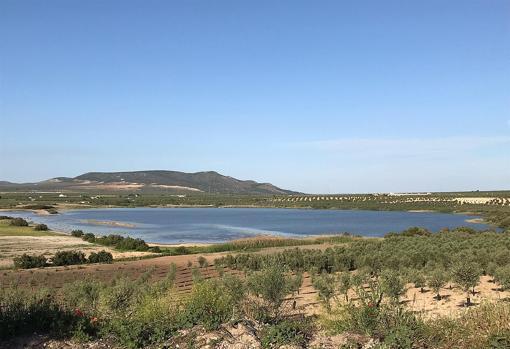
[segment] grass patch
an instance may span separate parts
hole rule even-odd
[[[43,236],[62,236],[62,234],[57,233],[50,231],[36,231],[33,227],[29,226],[28,227],[24,226],[11,226],[9,220],[0,220],[0,236],[36,236],[34,237]]]

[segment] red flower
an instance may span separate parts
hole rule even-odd
[[[90,319],[90,323],[93,325],[98,322],[98,318],[97,317],[93,317]]]
[[[84,315],[82,311],[78,308],[77,307],[74,311],[75,316],[79,317],[83,317]]]
[[[371,302],[369,302],[368,305],[368,307],[374,307],[374,304]]]

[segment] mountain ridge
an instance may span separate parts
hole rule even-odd
[[[19,189],[27,189],[31,188],[61,190],[99,190],[114,191],[121,190],[156,191],[189,193],[240,194],[272,194],[276,195],[289,194],[296,194],[297,192],[280,188],[270,183],[262,183],[251,180],[241,180],[230,176],[226,176],[214,171],[204,171],[191,173],[167,170],[143,170],[141,171],[103,172],[89,172],[73,177],[56,177],[36,183],[13,183],[0,181],[0,188],[11,187],[19,187]]]

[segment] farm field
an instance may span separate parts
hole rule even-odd
[[[391,234],[381,239],[345,238],[338,243],[328,242],[298,246],[267,247],[251,252],[236,251],[167,256],[102,264],[86,264],[18,270],[4,270],[0,275],[0,301],[3,305],[3,321],[8,321],[12,304],[11,290],[24,290],[14,299],[27,304],[41,296],[58,305],[59,312],[50,316],[71,316],[70,324],[81,324],[84,317],[94,322],[67,336],[74,347],[81,348],[80,340],[100,348],[113,347],[157,348],[161,345],[185,348],[267,348],[271,347],[306,348],[336,348],[342,345],[348,348],[375,343],[382,348],[401,348],[400,343],[414,343],[412,348],[488,348],[490,343],[508,343],[510,330],[510,254],[508,233],[478,232],[464,228],[432,234],[423,229],[413,228],[398,234]],[[445,334],[449,331],[471,331],[468,326],[481,326],[465,320],[475,313],[478,320],[485,321],[486,331],[478,336],[464,336],[464,345],[453,345],[457,337]],[[8,338],[9,345],[26,344],[34,338],[20,335]],[[63,343],[58,335],[38,339],[57,347]],[[134,329],[139,326],[153,334],[148,337]],[[369,314],[379,320],[373,323],[366,318]],[[398,327],[403,333],[386,332]],[[13,325],[12,333],[24,332]],[[103,329],[112,335],[105,337],[101,334]],[[379,326],[391,322],[386,328]]]

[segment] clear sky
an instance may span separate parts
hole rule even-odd
[[[0,0],[0,180],[35,181],[57,176],[75,176],[84,172],[156,169],[169,169],[189,172],[212,170],[239,178],[270,182],[281,187],[307,192],[439,191],[485,189],[510,189],[510,0],[390,1],[262,1],[206,1]]]

